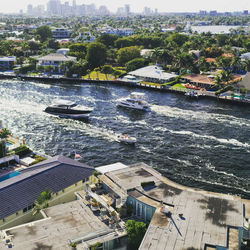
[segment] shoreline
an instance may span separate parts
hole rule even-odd
[[[186,92],[189,92],[184,89],[178,88],[180,89],[172,89],[168,87],[164,86],[149,85],[146,84],[130,82],[118,80],[98,80],[78,78],[58,77],[43,77],[35,76],[19,75],[19,76],[12,74],[14,75],[9,75],[1,74],[0,72],[0,79],[8,79],[15,80],[13,79],[24,81],[24,80],[37,82],[37,81],[45,83],[54,84],[60,83],[67,84],[76,84],[74,83],[82,84],[86,83],[107,84],[112,84],[121,86],[125,86],[137,88],[149,89],[162,92],[167,92],[180,94],[185,95]],[[235,104],[242,105],[250,105],[250,101],[248,101],[236,98],[228,98],[225,96],[217,96],[212,92],[213,93],[209,92],[204,93],[199,94],[199,97],[195,99],[204,98],[213,99],[219,101]]]

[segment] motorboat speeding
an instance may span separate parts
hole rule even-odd
[[[118,141],[122,143],[133,145],[135,144],[137,140],[136,139],[135,137],[132,137],[127,134],[122,134],[124,135],[119,135],[118,137]]]
[[[56,115],[62,118],[81,119],[88,118],[90,113],[94,110],[93,109],[88,107],[82,106],[79,105],[74,102],[66,100],[56,100],[53,104],[47,107],[44,111],[50,114]]]
[[[145,94],[143,93],[136,92],[132,92],[128,98],[120,100],[117,105],[117,106],[122,107],[138,110],[145,111],[149,111],[149,105],[146,101],[145,98]]]

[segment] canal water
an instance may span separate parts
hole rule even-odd
[[[35,151],[52,156],[60,154],[74,158],[74,151],[82,156],[81,162],[94,166],[98,166],[118,162],[129,164],[144,162],[161,172],[165,176],[181,184],[213,191],[236,194],[246,198],[250,198],[250,110],[249,106],[241,106],[222,103],[210,99],[192,100],[188,99],[181,95],[170,93],[161,93],[156,91],[109,85],[86,84],[80,85],[56,85],[8,80],[0,80],[1,95],[0,100],[0,118],[8,129],[21,138],[25,139],[27,145]],[[46,106],[58,98],[75,101],[81,104],[95,108],[89,122],[66,119],[61,119],[43,112]],[[133,91],[144,92],[151,106],[151,112],[143,113],[137,111],[127,110],[116,106],[118,100],[127,96]],[[122,144],[116,141],[116,136],[121,133],[126,133],[137,138],[138,142],[135,147]]]

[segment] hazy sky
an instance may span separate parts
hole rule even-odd
[[[131,0],[76,0],[77,4],[86,4],[95,3],[96,6],[105,5],[112,11],[116,11],[117,7],[120,7],[127,3],[130,4],[132,12],[141,12],[144,6],[149,7],[153,9],[157,8],[159,12],[185,12],[198,11],[202,9],[208,10],[227,11],[241,11],[245,9],[250,10],[250,0],[194,0]],[[22,8],[26,13],[27,5],[30,4],[35,5],[42,4],[46,4],[49,0],[0,0],[1,5],[0,12],[3,13],[17,12]],[[61,2],[67,1],[72,2],[72,0],[61,0]]]

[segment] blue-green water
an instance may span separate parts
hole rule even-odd
[[[0,176],[0,182],[4,181],[5,180],[9,179],[18,175],[20,175],[20,173],[15,171],[16,172],[12,172],[8,174],[2,175],[4,176]]]
[[[25,139],[26,143],[34,150],[53,156],[58,154],[62,154],[73,158],[75,151],[83,156],[82,162],[95,166],[114,163],[119,161],[128,164],[139,162],[144,162],[150,165],[172,180],[185,185],[221,192],[237,194],[250,198],[250,110],[249,106],[241,106],[218,102],[214,100],[205,99],[193,100],[187,99],[182,95],[139,89],[134,89],[112,85],[98,85],[94,84],[74,85],[53,85],[37,83],[14,81],[6,81],[0,80],[1,93],[0,104],[0,119],[15,135]],[[88,123],[80,121],[59,118],[48,114],[42,111],[56,98],[71,100],[95,108]],[[145,93],[151,106],[151,112],[143,113],[128,110],[116,107],[117,101],[135,90]],[[121,133],[126,133],[137,138],[138,142],[135,147],[118,143],[115,136]]]

